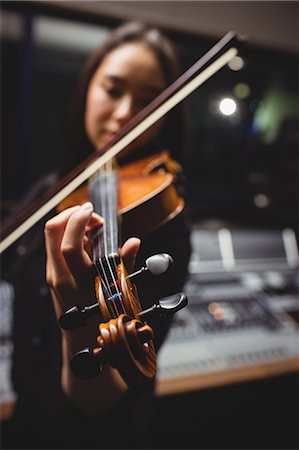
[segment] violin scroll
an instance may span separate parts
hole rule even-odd
[[[132,319],[128,316],[123,314],[116,319],[112,319],[108,322],[99,325],[99,329],[100,333],[97,339],[99,346],[93,349],[85,349],[75,354],[71,361],[71,368],[75,376],[81,379],[87,379],[94,378],[100,374],[103,363],[110,363],[112,367],[117,368],[129,386],[141,380],[141,372],[145,378],[152,378],[155,374],[156,368],[155,359],[150,357],[149,346],[153,339],[153,333],[152,329],[144,320],[150,320],[157,317],[167,317],[175,313],[187,305],[188,301],[185,293],[179,293],[162,299],[151,307],[139,313],[138,319]]]
[[[118,318],[99,324],[99,335],[97,339],[99,346],[93,349],[85,349],[75,354],[71,361],[71,368],[76,377],[83,379],[87,379],[96,377],[101,372],[101,368],[104,363],[109,363],[112,367],[117,368],[126,382],[129,386],[138,383],[141,379],[141,375],[147,378],[152,378],[156,371],[156,365],[154,356],[150,354],[149,344],[153,339],[153,332],[150,326],[138,320],[132,318],[122,313]]]

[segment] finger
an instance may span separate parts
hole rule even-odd
[[[133,269],[135,262],[137,254],[139,250],[141,244],[141,240],[140,239],[135,237],[130,237],[123,245],[121,251],[121,255],[124,261],[124,263],[128,272],[129,272]]]
[[[103,222],[101,217],[93,212],[93,205],[89,202],[87,202],[71,215],[67,223],[61,245],[61,250],[70,271],[76,280],[79,281],[85,277],[90,270],[92,263],[88,254],[85,250],[86,239],[85,236],[86,231],[98,226],[102,226]]]
[[[50,284],[56,283],[58,276],[62,277],[66,277],[69,272],[63,256],[60,249],[62,240],[66,226],[70,216],[77,210],[79,209],[79,206],[75,206],[65,210],[59,214],[48,221],[45,225],[44,233],[45,237],[45,242],[47,258],[47,279],[52,283]]]

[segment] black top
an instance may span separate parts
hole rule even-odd
[[[13,418],[4,427],[2,435],[2,448],[60,448],[139,448],[150,445],[151,412],[153,397],[154,380],[131,389],[117,406],[101,415],[85,415],[76,410],[63,393],[60,384],[61,358],[60,331],[53,308],[52,301],[45,279],[45,257],[42,228],[34,228],[16,247],[22,250],[23,257],[18,256],[17,267],[6,276],[13,283],[15,290],[13,337],[14,350],[12,376],[14,388],[18,396],[16,411]],[[156,253],[169,253],[174,259],[173,269],[167,274],[156,280],[144,278],[136,281],[140,299],[143,309],[150,306],[160,298],[181,291],[186,280],[187,270],[190,253],[189,228],[184,213],[180,215],[149,236],[143,239],[136,263],[137,268],[142,266],[146,258]],[[170,325],[170,319],[160,319],[152,324],[155,338],[154,343],[157,351],[164,340]]]

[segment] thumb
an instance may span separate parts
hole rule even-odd
[[[124,243],[120,252],[127,270],[129,272],[133,269],[138,252],[141,244],[141,240],[140,239],[135,237],[131,237]]]

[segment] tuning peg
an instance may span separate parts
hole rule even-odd
[[[94,378],[98,376],[102,369],[102,363],[104,362],[101,354],[103,349],[99,348],[94,349],[86,348],[76,353],[72,358],[70,363],[71,369],[74,375],[81,380],[85,380]]]
[[[61,327],[65,330],[72,330],[83,326],[88,322],[86,321],[95,315],[100,313],[99,303],[94,304],[89,306],[86,306],[81,309],[79,307],[75,306],[66,311],[59,319],[59,323]]]
[[[187,305],[188,301],[186,296],[183,292],[167,297],[162,298],[158,303],[147,309],[139,313],[139,320],[146,321],[158,317],[166,317],[170,316],[178,311]]]
[[[173,259],[170,255],[165,253],[160,253],[162,254],[157,254],[150,257],[146,259],[145,264],[142,268],[131,274],[126,278],[133,279],[138,277],[146,272],[153,276],[157,276],[161,275],[165,273],[169,270],[173,263]]]

